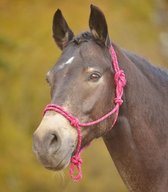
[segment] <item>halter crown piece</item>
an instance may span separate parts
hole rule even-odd
[[[80,154],[82,150],[81,149],[82,136],[81,135],[81,127],[87,127],[98,124],[99,123],[103,121],[113,114],[115,113],[114,120],[114,121],[111,128],[113,127],[117,120],[119,112],[119,107],[122,105],[123,101],[122,99],[124,86],[126,85],[126,80],[124,72],[119,67],[118,63],[117,56],[114,49],[111,44],[109,49],[109,53],[110,53],[115,74],[114,76],[115,84],[116,88],[114,101],[115,105],[115,107],[109,112],[103,116],[98,119],[94,121],[85,123],[81,123],[76,117],[72,116],[69,112],[65,111],[62,107],[55,104],[48,104],[44,110],[44,114],[48,111],[54,111],[61,114],[62,115],[70,122],[71,126],[75,127],[77,131],[78,135],[78,141],[75,154],[76,155],[72,156],[70,163],[70,174],[71,178],[75,181],[80,181],[82,177],[82,171],[81,167],[82,163],[82,158],[81,160]],[[76,166],[78,173],[77,175],[74,175],[75,166]]]

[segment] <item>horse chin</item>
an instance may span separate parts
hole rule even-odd
[[[59,171],[64,169],[68,166],[70,162],[71,156],[67,155],[65,158],[59,159],[59,161],[53,158],[49,160],[48,159],[46,163],[46,160],[42,159],[40,159],[38,158],[41,163],[42,163],[45,168],[50,170],[53,171]]]
[[[70,161],[66,162],[62,161],[62,162],[55,166],[45,166],[46,169],[53,171],[59,171],[64,169],[68,166]]]

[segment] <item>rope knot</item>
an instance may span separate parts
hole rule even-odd
[[[83,161],[82,160],[80,157],[81,156],[73,156],[71,159],[71,163],[78,167],[79,166],[81,165]]]
[[[80,126],[79,125],[79,120],[76,118],[71,118],[70,121],[71,126],[76,127]]]
[[[114,103],[119,105],[120,107],[122,105],[123,101],[121,98],[115,98],[114,101]]]
[[[115,74],[115,76],[114,76],[116,84],[121,83],[121,84],[123,88],[126,84],[126,78],[123,70],[118,70]]]

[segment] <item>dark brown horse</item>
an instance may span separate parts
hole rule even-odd
[[[102,137],[117,168],[119,173],[129,190],[135,192],[164,192],[168,191],[168,73],[152,65],[142,58],[132,53],[126,51],[113,44],[113,46],[117,54],[120,68],[124,70],[127,80],[127,84],[124,90],[123,98],[124,102],[121,106],[118,119],[113,129],[110,129],[113,122],[114,117],[109,118],[102,122],[97,126],[93,126],[86,128],[82,128],[82,148],[95,138]],[[89,22],[90,32],[86,32],[75,37],[66,22],[60,10],[56,11],[53,22],[53,36],[57,44],[62,51],[62,54],[57,63],[47,74],[47,80],[51,88],[51,103],[58,104],[75,116],[82,122],[92,121],[100,117],[112,109],[114,106],[113,100],[115,96],[114,71],[111,64],[111,58],[108,49],[111,43],[108,33],[106,21],[102,12],[96,7],[92,5]],[[33,138],[33,148],[38,158],[46,168],[53,170],[59,170],[64,168],[68,165],[77,145],[77,132],[75,128],[71,126],[68,120],[61,115],[52,111],[50,111],[45,114],[41,123],[35,132]]]

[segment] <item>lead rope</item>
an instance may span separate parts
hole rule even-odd
[[[84,123],[80,123],[80,122],[77,118],[73,116],[62,108],[61,106],[54,104],[49,104],[45,107],[44,111],[44,115],[47,111],[54,111],[61,114],[62,115],[70,122],[71,126],[75,127],[77,129],[78,137],[78,141],[76,150],[75,155],[72,156],[70,163],[70,174],[71,178],[75,181],[80,181],[82,177],[82,171],[81,167],[82,163],[82,159],[81,159],[80,155],[83,149],[81,151],[81,144],[82,140],[81,131],[81,127],[86,127],[90,126],[95,125],[103,121],[110,116],[115,113],[114,121],[111,128],[113,127],[117,120],[119,112],[119,107],[122,105],[123,101],[122,99],[124,86],[126,85],[126,80],[124,72],[119,67],[117,57],[114,49],[111,44],[111,47],[109,48],[109,52],[111,56],[113,68],[115,73],[114,77],[116,89],[115,96],[114,100],[115,106],[112,111],[109,112],[103,116],[96,120],[91,122]],[[75,166],[77,169],[77,175],[74,175],[75,170]]]

